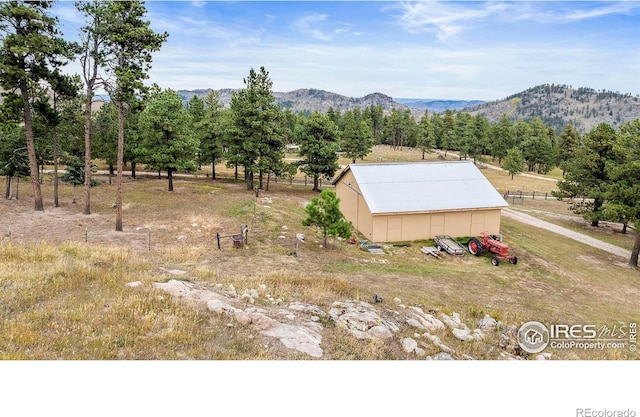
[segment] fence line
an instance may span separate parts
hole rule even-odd
[[[510,198],[514,199],[515,198],[521,199],[529,198],[535,200],[536,198],[545,200],[552,199],[556,200],[556,197],[552,196],[550,193],[546,192],[545,193],[533,191],[529,193],[526,193],[520,190],[515,191],[511,191],[507,190],[503,195],[504,199],[507,200]]]

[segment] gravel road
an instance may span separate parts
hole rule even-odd
[[[622,248],[571,230],[534,217],[529,215],[506,208],[501,211],[504,216],[517,221],[554,232],[565,236],[594,247],[599,248],[614,255],[629,259],[631,255],[631,252]]]

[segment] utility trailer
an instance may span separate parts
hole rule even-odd
[[[452,255],[456,256],[460,256],[464,255],[466,251],[465,247],[450,236],[446,235],[439,235],[434,238],[435,242],[440,250],[443,250]]]

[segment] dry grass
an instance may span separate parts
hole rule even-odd
[[[314,195],[307,186],[271,183],[271,190],[257,197],[240,183],[227,180],[177,179],[175,193],[165,191],[166,181],[149,178],[127,182],[125,189],[125,233],[112,232],[114,187],[105,184],[93,190],[93,215],[83,216],[79,205],[70,205],[71,187],[62,187],[63,208],[52,209],[48,200],[45,214],[33,212],[28,187],[22,187],[20,201],[0,201],[0,231],[12,226],[12,237],[3,232],[0,249],[0,358],[14,359],[308,359],[291,351],[266,347],[262,338],[237,328],[200,307],[188,305],[151,289],[151,283],[171,279],[161,268],[175,268],[187,271],[186,279],[205,285],[234,285],[239,293],[263,285],[274,298],[313,303],[327,310],[333,301],[351,298],[369,299],[374,292],[389,300],[399,296],[405,304],[461,314],[463,320],[470,323],[487,314],[515,326],[532,319],[540,322],[613,324],[619,321],[640,321],[635,301],[640,293],[639,273],[625,266],[625,260],[551,233],[503,219],[504,238],[519,259],[518,265],[502,264],[495,269],[486,257],[430,259],[418,251],[423,242],[415,242],[409,247],[389,247],[385,256],[369,254],[343,242],[333,242],[330,248],[322,248],[315,230],[301,226],[305,203]],[[408,357],[396,343],[359,341],[327,322],[322,341],[326,359],[403,359]],[[555,351],[556,359],[631,359],[629,351]],[[449,336],[443,341],[480,359],[497,359],[499,351],[486,348],[492,344],[491,335],[485,342],[470,347]],[[223,239],[222,251],[216,248],[215,233],[235,234],[243,224],[250,225],[249,246],[242,250],[234,250],[229,239]],[[536,210],[560,211],[559,203],[536,202]],[[305,233],[307,238],[293,257],[296,233]],[[406,157],[387,149],[376,150],[386,159]],[[142,287],[130,288],[124,284],[134,281],[144,282]],[[49,182],[43,188],[45,196],[52,195]],[[413,158],[422,154],[404,151]]]

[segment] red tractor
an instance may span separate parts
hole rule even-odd
[[[486,250],[493,254],[491,261],[492,265],[498,266],[500,260],[507,260],[512,264],[517,264],[517,257],[508,253],[508,245],[504,244],[498,236],[489,234],[485,232],[481,232],[480,238],[473,237],[468,241],[467,246],[469,251],[472,255],[479,256]]]

